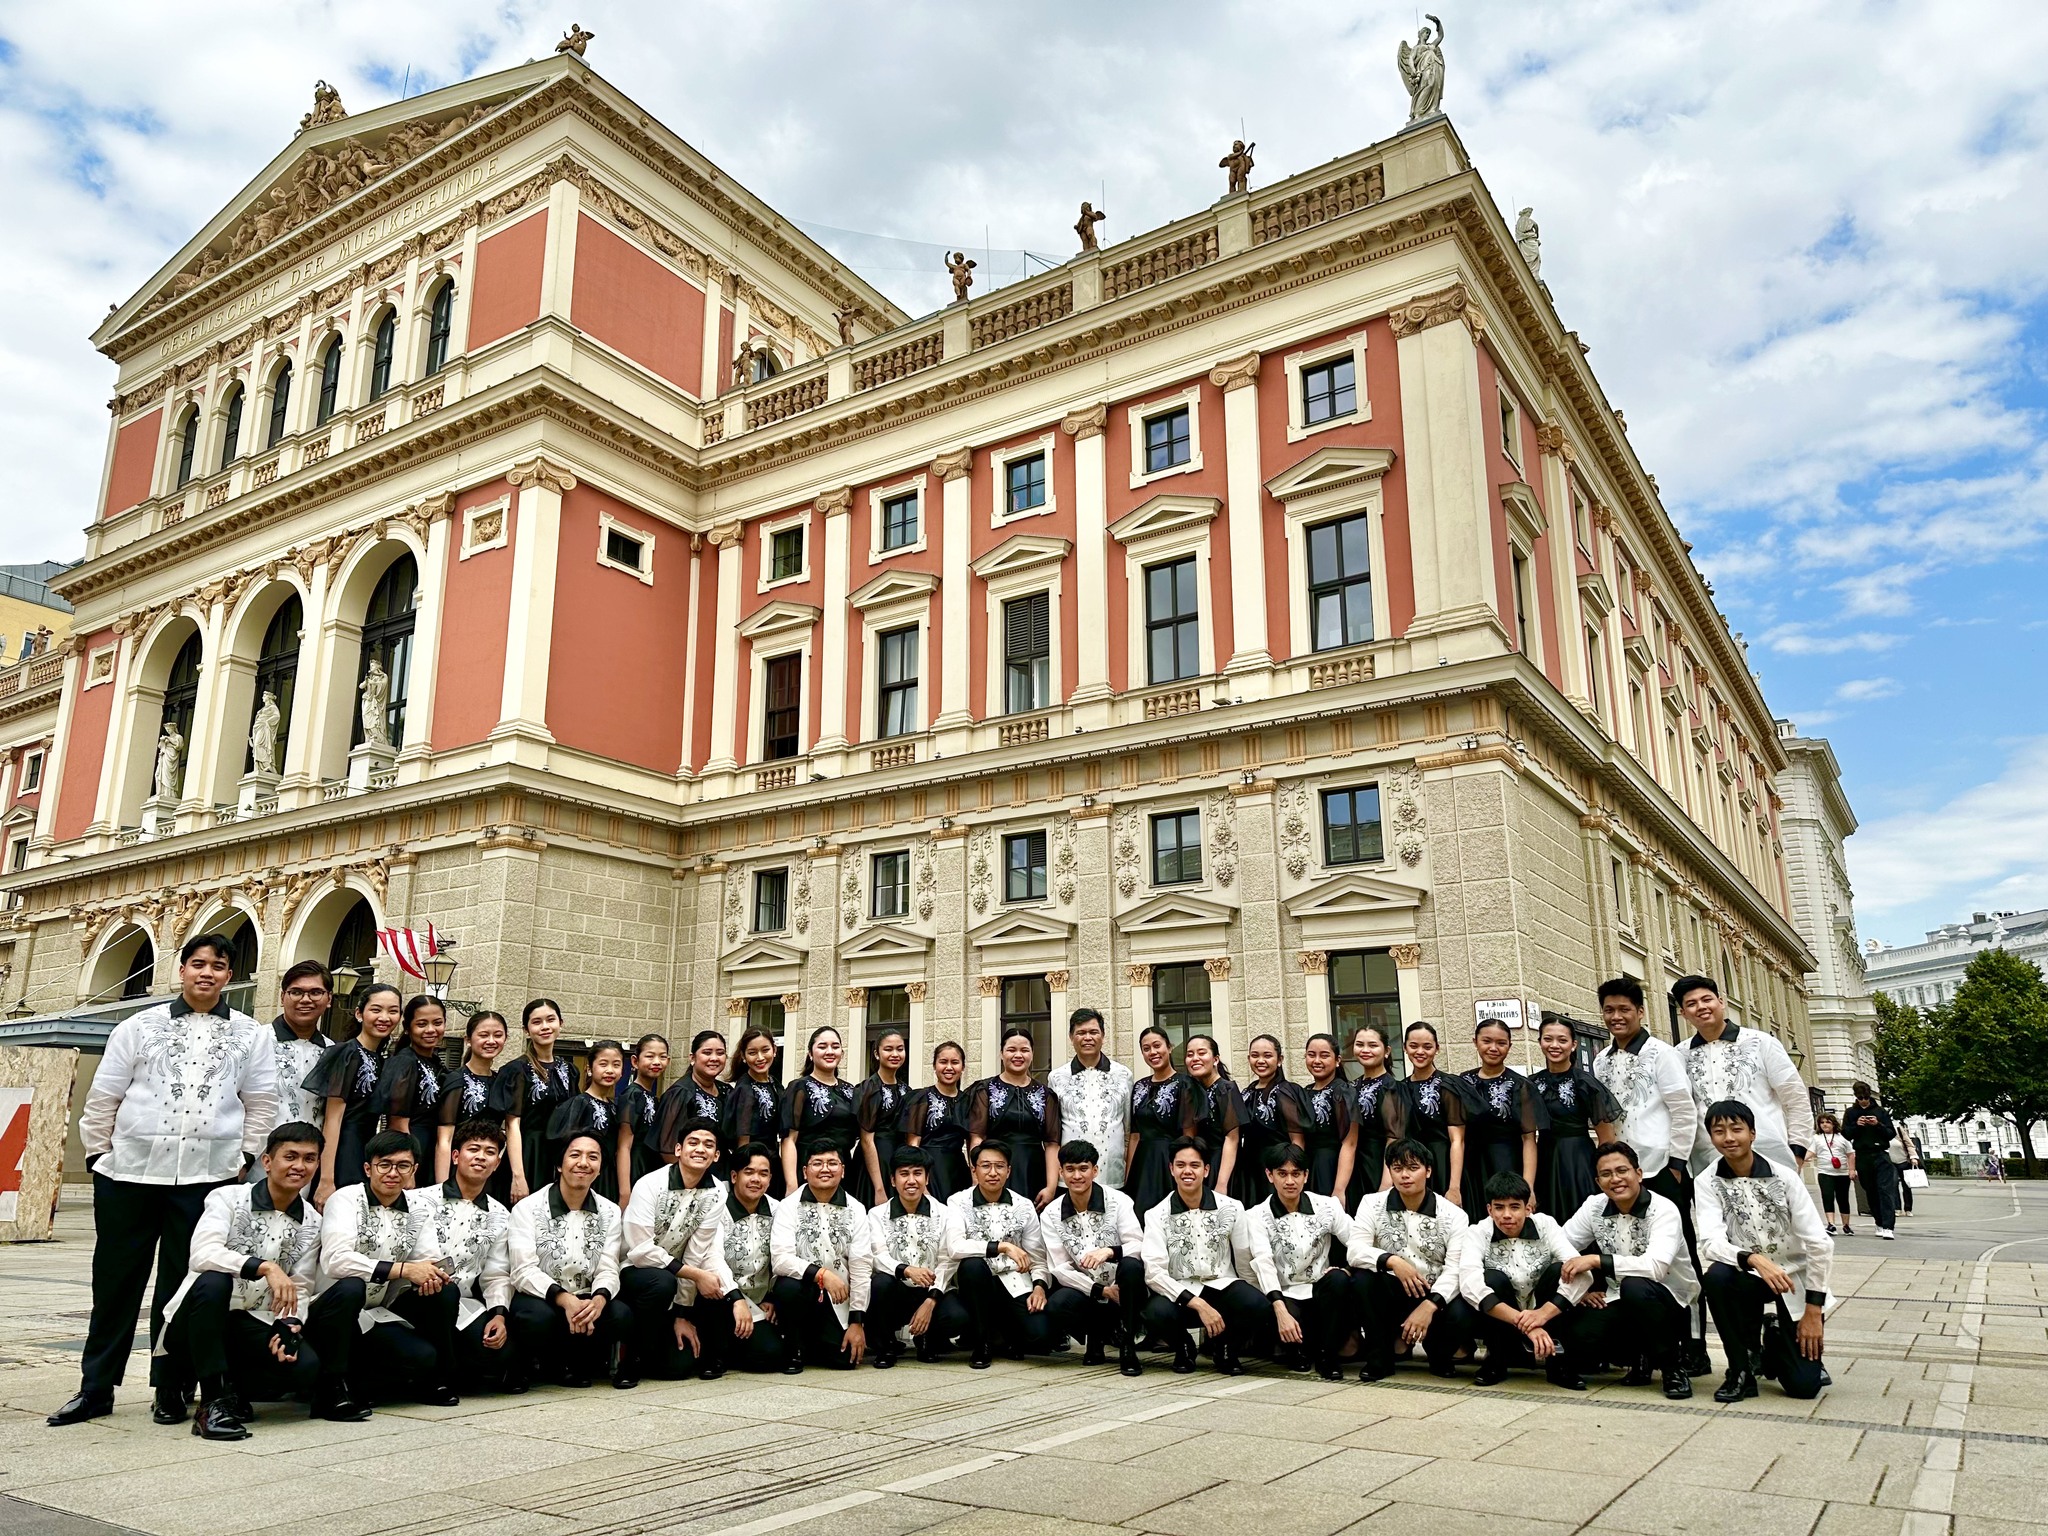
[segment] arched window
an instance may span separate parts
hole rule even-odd
[[[293,373],[291,361],[287,359],[280,367],[273,382],[266,448],[276,448],[285,435]]]
[[[316,412],[316,426],[324,424],[332,417],[336,409],[343,348],[340,338],[336,336],[329,344],[322,355],[320,383]]]
[[[444,279],[437,291],[432,302],[426,359],[424,372],[427,377],[435,376],[445,367],[451,339],[455,285],[453,279]]]
[[[374,334],[373,353],[369,387],[369,400],[374,401],[386,394],[390,387],[397,326],[396,311],[387,311]]]
[[[200,419],[200,414],[196,407],[187,412],[181,433],[176,483],[179,488],[185,486],[193,477]]]
[[[753,354],[750,369],[751,381],[757,383],[772,377],[781,371],[780,360],[772,349],[764,347]]]
[[[274,694],[279,714],[274,762],[282,764],[288,741],[304,615],[300,599],[295,592],[282,603],[265,630],[256,666],[251,713],[262,708],[265,693]],[[244,773],[254,769],[253,756],[245,754]]]
[[[233,385],[228,400],[220,465],[223,470],[236,461],[239,455],[242,421],[246,397],[246,392],[240,384]]]
[[[373,658],[381,665],[388,678],[386,725],[392,747],[402,747],[417,592],[417,566],[412,556],[406,553],[393,562],[373,590],[364,619],[357,684],[359,688]],[[362,744],[364,737],[360,708],[355,710],[351,747]]]
[[[193,753],[192,728],[201,675],[203,648],[201,637],[195,633],[188,637],[174,658],[163,694],[161,721],[163,725],[174,725],[184,743],[179,762],[179,793],[181,797]]]

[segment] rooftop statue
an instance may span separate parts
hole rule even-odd
[[[1436,24],[1434,38],[1428,25],[1421,28],[1413,47],[1404,40],[1399,46],[1397,60],[1401,77],[1410,97],[1410,112],[1408,121],[1412,123],[1440,113],[1445,73],[1445,65],[1441,47],[1444,36],[1443,24],[1437,16],[1427,15],[1426,20]]]
[[[595,33],[581,28],[579,24],[572,23],[571,27],[557,44],[555,49],[556,53],[570,53],[580,58],[584,58],[589,42],[595,38]]]
[[[1218,162],[1219,167],[1226,169],[1228,176],[1227,195],[1239,195],[1249,191],[1249,175],[1254,166],[1252,151],[1256,147],[1254,143],[1249,145],[1242,139],[1234,140],[1230,152]]]
[[[1081,204],[1079,217],[1074,227],[1080,241],[1080,249],[1084,252],[1099,250],[1095,226],[1106,219],[1106,212],[1094,209],[1089,201],[1084,200]]]

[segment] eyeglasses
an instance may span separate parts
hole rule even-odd
[[[396,1159],[388,1158],[371,1161],[370,1168],[378,1173],[405,1173],[413,1171],[417,1165],[413,1159]]]
[[[293,988],[285,991],[282,995],[288,999],[304,1001],[322,1000],[331,996],[330,990],[323,988],[315,989]]]

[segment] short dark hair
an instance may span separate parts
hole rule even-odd
[[[307,1121],[295,1120],[276,1125],[268,1135],[264,1150],[265,1156],[273,1153],[281,1146],[287,1144],[310,1144],[317,1148],[324,1149],[324,1134],[320,1128]]]
[[[921,1146],[900,1145],[893,1150],[890,1161],[891,1172],[907,1169],[929,1169],[931,1159]]]
[[[1082,1006],[1072,1011],[1068,1024],[1068,1031],[1070,1035],[1084,1022],[1093,1022],[1099,1025],[1104,1025],[1104,1019],[1099,1010],[1090,1006]]]
[[[768,1162],[772,1171],[776,1158],[770,1147],[758,1141],[748,1141],[737,1146],[731,1153],[728,1166],[734,1172],[744,1169],[758,1156]]]
[[[366,1141],[363,1151],[363,1160],[365,1164],[389,1157],[401,1152],[411,1154],[417,1159],[417,1148],[409,1133],[388,1130],[376,1133]]]
[[[179,961],[181,965],[189,963],[200,950],[212,949],[218,958],[226,962],[232,971],[235,957],[232,941],[224,935],[217,933],[201,933],[187,940],[179,951]]]
[[[843,1168],[846,1164],[847,1158],[845,1150],[835,1143],[824,1143],[813,1147],[802,1159],[805,1166],[820,1156],[830,1155],[837,1159]]]
[[[1183,1151],[1192,1150],[1198,1153],[1205,1164],[1211,1162],[1207,1146],[1198,1138],[1190,1136],[1183,1136],[1174,1139],[1168,1146],[1169,1163]]]
[[[1429,1149],[1421,1142],[1412,1138],[1404,1137],[1395,1140],[1388,1144],[1383,1155],[1383,1167],[1418,1165],[1429,1168],[1434,1166]]]
[[[674,1132],[674,1146],[679,1147],[689,1135],[699,1132],[709,1133],[716,1144],[722,1141],[721,1128],[716,1122],[704,1116],[694,1116],[682,1123]]]
[[[1633,977],[1619,976],[1600,983],[1597,992],[1598,1001],[1603,1002],[1610,997],[1622,997],[1640,1009],[1645,1006],[1645,995],[1640,982]]]
[[[1729,1098],[1712,1102],[1704,1113],[1703,1122],[1709,1129],[1718,1121],[1727,1120],[1742,1123],[1754,1131],[1756,1124],[1754,1111],[1744,1101]]]
[[[1488,1203],[1496,1201],[1528,1201],[1531,1195],[1530,1185],[1517,1173],[1502,1171],[1487,1177],[1483,1187],[1484,1197]]]
[[[451,1149],[458,1149],[469,1142],[482,1141],[492,1144],[502,1152],[507,1142],[506,1134],[500,1122],[478,1117],[466,1119],[456,1124],[451,1135]]]
[[[1718,997],[1722,995],[1717,983],[1710,977],[1703,975],[1688,975],[1681,977],[1672,984],[1669,995],[1673,1005],[1682,1005],[1686,997],[1692,992],[1703,989]]]
[[[1858,1080],[1853,1082],[1851,1087],[1852,1097],[1859,1099],[1867,1098],[1875,1099],[1876,1095],[1874,1088],[1867,1082]]]
[[[1100,1154],[1098,1148],[1091,1142],[1084,1139],[1074,1139],[1066,1142],[1060,1146],[1057,1156],[1061,1165],[1085,1164],[1100,1165]]]
[[[294,982],[310,977],[318,977],[324,986],[332,990],[332,974],[327,966],[318,960],[308,959],[294,964],[283,973],[279,983],[280,991],[290,987]]]
[[[1009,1149],[1003,1142],[991,1138],[983,1141],[974,1149],[971,1162],[978,1165],[986,1155],[992,1152],[1000,1156],[1008,1164],[1011,1160]]]
[[[1307,1170],[1310,1165],[1307,1155],[1303,1149],[1288,1141],[1281,1141],[1268,1148],[1262,1160],[1267,1171],[1277,1171],[1282,1168],[1290,1167]]]
[[[1623,1157],[1631,1167],[1640,1170],[1640,1161],[1636,1151],[1628,1142],[1616,1140],[1602,1143],[1595,1148],[1595,1165],[1596,1169],[1601,1161],[1612,1154]]]

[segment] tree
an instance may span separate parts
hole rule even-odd
[[[1879,1095],[1896,1113],[1926,1115],[1934,1113],[1920,1100],[1914,1075],[1928,1053],[1931,1038],[1928,1024],[1916,1007],[1896,1002],[1881,990],[1873,998],[1877,1017],[1872,1038]]]
[[[1972,960],[1953,998],[1928,1011],[1925,1024],[1926,1049],[1904,1075],[1904,1095],[1917,1112],[1958,1121],[1978,1111],[1998,1115],[2015,1124],[2029,1178],[2038,1175],[2030,1128],[2048,1116],[2048,982],[2036,966],[2003,950],[1987,950]]]

